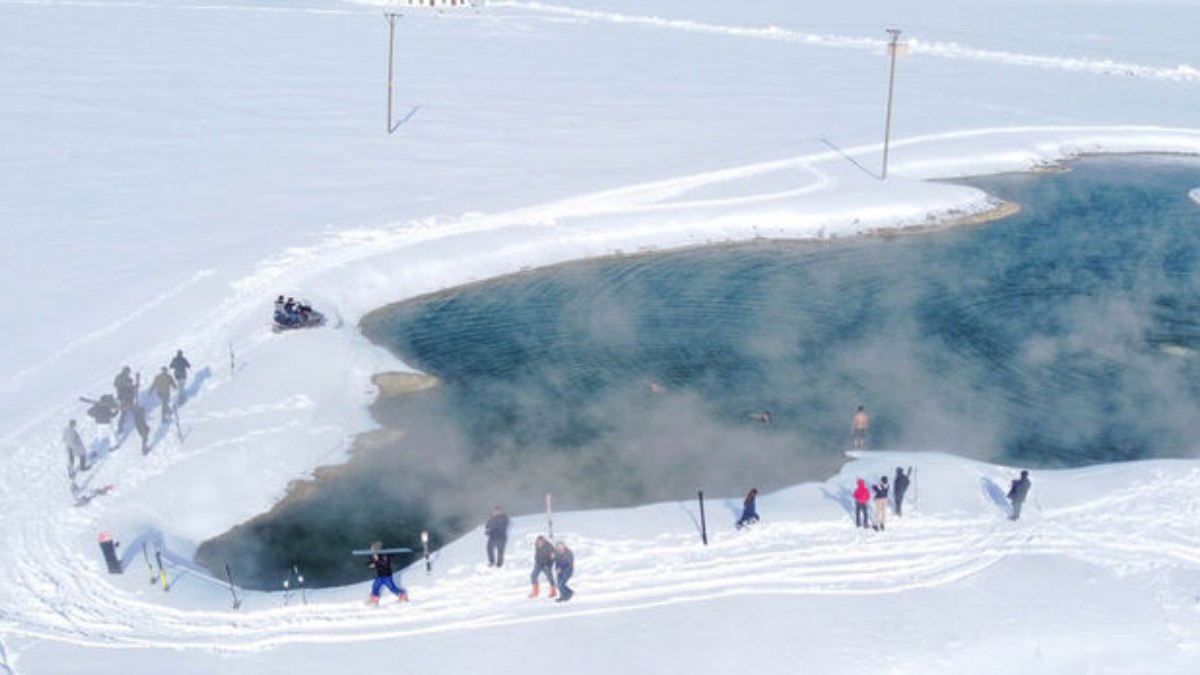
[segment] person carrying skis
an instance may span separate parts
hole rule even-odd
[[[561,541],[555,545],[554,554],[554,564],[559,595],[557,602],[565,602],[571,599],[574,592],[567,584],[573,574],[573,565],[574,561],[573,552]]]
[[[161,403],[161,415],[160,420],[164,423],[169,418],[171,389],[175,387],[175,381],[168,372],[167,366],[163,366],[160,372],[155,378],[151,384],[151,388],[159,399]]]
[[[78,459],[78,471],[88,471],[87,456],[87,450],[76,428],[77,424],[76,419],[71,419],[63,432],[63,439],[68,455],[68,477],[73,480],[76,474],[76,459]]]
[[[895,512],[897,517],[902,516],[902,505],[903,499],[909,485],[913,469],[910,466],[906,474],[901,467],[896,467],[896,471],[894,479],[894,493]]]
[[[864,406],[859,405],[852,421],[852,434],[853,448],[857,450],[865,449],[865,444],[866,436],[869,425],[869,417],[865,410]]]
[[[509,523],[509,517],[498,504],[493,510],[485,525],[484,530],[487,540],[487,555],[489,567],[502,567],[507,539]]]
[[[533,570],[530,577],[532,587],[529,598],[539,597],[539,575],[544,574],[550,586],[549,598],[556,598],[557,592],[553,571],[554,548],[545,537],[539,535],[535,542],[535,560]]]
[[[1020,478],[1012,481],[1010,489],[1007,496],[1011,501],[1012,505],[1012,513],[1009,520],[1019,520],[1021,509],[1031,486],[1031,482],[1028,477],[1028,470],[1021,470]]]
[[[866,528],[870,525],[867,505],[870,499],[870,492],[865,484],[865,479],[858,479],[856,488],[853,494],[855,505],[855,517],[856,527]]]
[[[760,520],[756,510],[756,500],[758,492],[757,488],[751,488],[744,500],[743,509],[741,516],[734,526],[739,529],[746,525],[756,523]]]
[[[186,394],[185,390],[188,371],[191,367],[190,363],[183,354],[180,348],[169,364],[170,369],[178,386],[178,393],[179,403],[182,404],[186,398]]]
[[[92,418],[96,425],[97,440],[103,437],[108,439],[110,448],[116,448],[118,444],[116,434],[112,424],[119,412],[119,406],[112,394],[104,394],[98,401],[90,401],[91,405],[87,411],[88,416]]]
[[[375,570],[376,577],[373,583],[371,594],[368,603],[377,607],[381,588],[386,587],[397,595],[397,602],[408,602],[407,591],[401,586],[397,586],[393,578],[392,561],[393,556],[389,553],[378,553],[382,548],[382,543],[377,541],[371,544],[370,549],[373,552],[367,565]]]
[[[885,530],[885,521],[887,512],[889,488],[887,476],[881,476],[879,484],[871,485],[874,492],[875,510],[875,522],[872,528],[879,531]]]

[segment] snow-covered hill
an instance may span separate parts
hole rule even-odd
[[[0,361],[0,504],[6,536],[0,551],[0,667],[16,673],[126,672],[331,672],[391,666],[429,671],[720,672],[749,667],[768,671],[1035,672],[1181,672],[1197,663],[1195,462],[1152,463],[1038,473],[1027,519],[1010,524],[996,495],[1012,471],[927,452],[873,455],[848,465],[842,475],[763,497],[764,525],[744,534],[729,531],[731,494],[716,508],[711,546],[699,546],[691,501],[624,511],[562,514],[557,525],[579,555],[578,599],[564,606],[524,600],[528,544],[539,519],[517,520],[511,569],[480,570],[481,540],[475,533],[441,551],[433,575],[409,571],[410,606],[362,608],[363,587],[311,593],[309,605],[283,607],[281,594],[251,594],[232,612],[227,588],[187,573],[166,594],[153,586],[136,549],[126,575],[105,575],[95,537],[108,530],[125,542],[154,531],[185,560],[199,542],[268,509],[295,479],[344,459],[353,435],[370,428],[371,373],[407,368],[354,330],[360,316],[383,303],[516,271],[591,256],[768,237],[825,238],[956,220],[997,205],[979,191],[926,179],[1039,167],[1083,152],[1200,152],[1194,6],[1100,1],[857,3],[804,7],[788,2],[566,0],[562,3],[498,2],[464,12],[406,12],[397,30],[397,133],[383,133],[386,27],[377,4],[308,0],[241,3],[0,1],[0,228],[1,310],[9,322]],[[197,367],[198,392],[181,411],[183,437],[163,426],[148,457],[126,444],[87,476],[91,487],[116,486],[84,507],[72,506],[59,432],[126,362],[148,376],[182,346]],[[882,535],[854,532],[841,490],[898,463],[919,466],[915,510]],[[271,297],[300,294],[337,314],[339,327],[282,337],[267,330]],[[899,62],[889,179],[878,179],[889,26],[904,28],[911,54]]]

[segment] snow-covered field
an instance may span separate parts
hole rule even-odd
[[[764,526],[736,536],[724,525],[708,548],[698,545],[690,502],[623,511],[563,514],[558,525],[579,556],[578,599],[563,607],[523,600],[531,517],[518,521],[511,569],[493,575],[478,569],[480,537],[472,534],[443,551],[432,576],[409,572],[413,603],[371,611],[361,607],[362,587],[313,593],[307,606],[281,608],[282,596],[250,594],[235,613],[226,589],[188,574],[167,594],[148,585],[139,553],[124,576],[106,576],[95,539],[105,529],[126,543],[155,530],[185,558],[199,542],[270,508],[291,481],[344,458],[353,435],[370,428],[371,373],[406,368],[354,330],[359,316],[381,304],[455,285],[582,257],[765,237],[826,238],[952,219],[994,207],[979,191],[926,179],[1033,168],[1084,152],[1199,152],[1200,57],[1192,34],[1200,9],[1185,3],[1092,1],[856,3],[577,0],[491,3],[478,11],[405,11],[397,29],[397,133],[384,133],[386,24],[377,5],[318,0],[247,3],[0,0],[0,264],[5,282],[0,308],[9,320],[0,359],[0,497],[6,536],[0,551],[0,667],[16,673],[117,672],[334,672],[387,665],[437,672],[517,672],[555,666],[570,672],[783,671],[1048,672],[1180,672],[1198,663],[1196,462],[1159,462],[1034,475],[1037,503],[1021,523],[1009,523],[989,486],[1006,484],[1007,470],[929,453],[867,457],[824,484],[804,485],[763,498]],[[204,383],[182,412],[183,442],[168,428],[147,458],[126,444],[89,475],[92,487],[116,486],[84,508],[72,507],[59,436],[68,417],[85,418],[77,397],[105,392],[122,364],[151,376],[178,348],[186,350]],[[856,537],[837,492],[855,475],[875,476],[900,461],[921,467],[919,508],[885,534]],[[271,300],[278,292],[304,296],[339,316],[339,327],[277,337],[267,329]],[[901,27],[911,49],[898,63],[889,178],[879,180],[887,64],[884,27]]]

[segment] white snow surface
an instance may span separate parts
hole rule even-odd
[[[129,547],[138,535],[160,531],[170,549],[187,558],[200,542],[271,508],[292,481],[345,458],[354,434],[370,429],[371,373],[408,368],[355,330],[361,315],[380,305],[444,288],[580,258],[764,238],[829,240],[990,210],[995,201],[976,190],[930,179],[1044,167],[1087,152],[1200,153],[1200,58],[1193,35],[1200,9],[1188,2],[1083,0],[800,3],[697,0],[498,2],[464,11],[405,10],[397,28],[396,133],[384,133],[386,26],[379,3],[295,0],[245,2],[0,0],[0,255],[6,335],[0,355],[0,499],[6,534],[0,553],[0,672],[329,673],[384,666],[434,672],[722,672],[748,668],[770,672],[1185,672],[1200,663],[1198,463],[1189,459],[1038,473],[1024,519],[1005,520],[1002,494],[1013,471],[923,449],[867,454],[831,478],[762,496],[763,525],[737,534],[729,526],[739,495],[711,502],[711,545],[700,545],[691,500],[626,510],[560,513],[555,531],[576,549],[578,598],[563,606],[524,598],[535,516],[516,519],[506,569],[486,570],[479,531],[443,549],[431,574],[410,569],[411,604],[368,610],[363,586],[310,593],[309,605],[283,607],[281,594],[250,593],[234,612],[226,588],[187,574],[166,594],[147,583],[139,553],[124,576],[106,575],[95,537],[110,530]],[[87,479],[113,491],[75,509],[62,466],[61,427],[127,363],[149,378],[179,347],[206,376],[182,412],[183,443],[169,428],[147,458],[128,445],[106,457]],[[911,511],[881,535],[852,528],[844,496],[856,476],[875,477],[900,463],[919,467]],[[335,315],[335,327],[276,336],[267,327],[275,294],[302,295]],[[887,64],[884,27],[901,27],[910,52],[898,62],[889,177],[879,179]]]

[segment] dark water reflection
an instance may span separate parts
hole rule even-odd
[[[383,422],[406,430],[406,437],[355,459],[342,478],[322,486],[313,498],[324,513],[337,514],[351,496],[374,484],[379,500],[417,510],[443,534],[474,525],[494,501],[532,512],[548,490],[573,509],[687,497],[698,487],[733,496],[754,485],[767,489],[828,475],[850,447],[850,417],[860,403],[872,414],[870,447],[944,450],[999,462],[1042,467],[1190,455],[1197,444],[1200,360],[1199,210],[1186,196],[1200,181],[1200,162],[1173,158],[1126,157],[1082,160],[1067,174],[997,176],[965,181],[1023,205],[1022,214],[996,223],[929,234],[817,244],[764,243],[572,264],[415,300],[378,311],[363,324],[367,335],[446,383],[435,391],[387,402],[377,411]],[[289,522],[285,510],[267,519],[265,532]],[[351,536],[330,517],[328,537]],[[750,417],[763,409],[772,413],[769,428]]]

